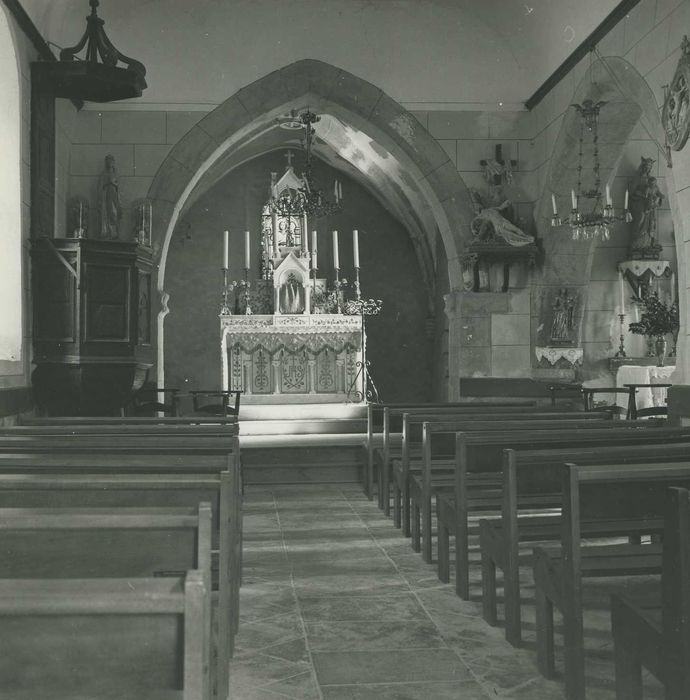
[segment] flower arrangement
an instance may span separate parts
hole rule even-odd
[[[634,334],[656,337],[662,336],[677,331],[679,327],[679,310],[677,301],[675,301],[669,306],[659,299],[658,292],[647,296],[642,300],[643,312],[640,321],[629,324],[629,330]]]

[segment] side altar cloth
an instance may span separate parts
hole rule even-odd
[[[362,317],[341,314],[271,315],[228,315],[220,317],[223,390],[244,390],[243,401],[251,402],[254,395],[257,400],[282,397],[294,401],[323,402],[362,401],[364,396],[363,375],[358,372],[362,357]]]

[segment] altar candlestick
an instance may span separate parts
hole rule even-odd
[[[278,242],[278,235],[277,216],[276,212],[272,212],[272,233],[273,241],[272,239],[273,247],[273,253],[274,257],[278,257],[279,253]]]
[[[229,267],[229,232],[227,229],[224,233],[223,261],[223,269],[227,270]]]
[[[250,270],[250,232],[245,230],[245,270]]]
[[[551,199],[554,217],[558,214],[555,194],[551,193]]]
[[[359,255],[358,236],[358,230],[354,229],[352,233],[353,235],[353,260],[355,269],[360,267]]]
[[[575,210],[577,209],[577,198],[574,189],[571,189],[571,195],[572,209]]]
[[[333,230],[332,234],[333,238],[333,265],[336,270],[338,270],[340,266],[339,265],[338,240],[338,234],[337,230]]]
[[[625,304],[624,281],[624,277],[622,272],[619,272],[619,282],[620,304],[620,313],[625,315]]]

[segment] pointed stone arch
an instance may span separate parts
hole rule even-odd
[[[164,320],[168,310],[168,296],[165,290],[165,273],[169,243],[180,214],[204,176],[221,159],[275,124],[276,117],[291,109],[309,105],[312,110],[331,115],[368,137],[382,153],[382,157],[401,165],[402,180],[394,183],[396,191],[407,191],[406,205],[418,227],[417,234],[411,231],[415,248],[423,251],[422,269],[433,275],[435,239],[440,234],[446,253],[451,288],[462,287],[462,272],[460,262],[472,215],[469,193],[448,155],[415,117],[374,85],[346,71],[317,60],[305,59],[273,72],[240,90],[198,122],[173,148],[157,172],[148,193],[154,208],[153,244],[159,255],[158,290],[162,301],[157,323],[158,369],[159,386],[163,386],[164,368]]]

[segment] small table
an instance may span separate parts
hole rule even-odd
[[[616,375],[616,386],[634,388],[628,400],[628,405],[623,407],[628,411],[627,417],[631,420],[635,418],[639,409],[666,406],[667,388],[672,385],[669,380],[675,369],[674,365],[660,367],[654,366],[624,365],[618,368]],[[626,399],[622,397],[617,399],[618,406]]]

